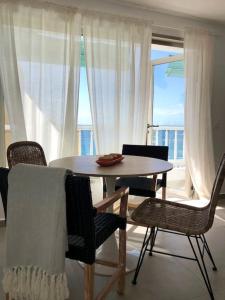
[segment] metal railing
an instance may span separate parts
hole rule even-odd
[[[184,128],[180,126],[158,126],[160,127],[153,128],[152,131],[152,144],[157,145],[164,145],[169,146],[169,159],[176,167],[180,166],[180,167],[184,166]]]
[[[78,154],[81,155],[95,155],[96,153],[95,144],[94,142],[93,129],[92,125],[78,125],[77,131],[78,137]]]
[[[176,126],[161,126],[153,128],[152,133],[152,144],[157,145],[169,145],[169,160],[176,166],[184,166],[184,128]],[[91,155],[96,153],[95,148],[93,134],[93,129],[91,125],[78,125],[78,153],[81,155]]]
[[[160,126],[152,129],[152,144],[157,145],[169,145],[169,160],[177,167],[184,167],[184,127],[166,126]],[[95,155],[96,153],[92,125],[78,125],[77,133],[78,135],[78,143],[77,147],[78,147],[77,151],[79,155]],[[6,124],[5,128],[6,134],[10,134],[10,126]]]

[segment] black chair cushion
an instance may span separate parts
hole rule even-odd
[[[3,204],[4,211],[5,215],[5,219],[7,215],[7,202],[8,186],[8,177],[9,169],[1,167],[0,168],[0,191]]]
[[[94,217],[95,231],[95,250],[106,241],[118,228],[122,229],[126,229],[126,219],[122,219],[119,215],[108,213],[99,213]],[[83,262],[91,264],[95,261],[95,257],[90,249],[86,243],[84,237],[77,235],[68,235],[68,243],[69,249],[66,254],[67,258],[79,260]]]
[[[121,178],[116,181],[116,189],[118,189],[123,186],[125,186],[129,187],[129,194],[131,195],[147,197],[155,197],[156,195],[156,191],[161,188],[162,184],[162,179],[157,179],[157,181],[156,190],[154,186],[154,182],[153,178],[141,177],[124,177],[126,178]]]

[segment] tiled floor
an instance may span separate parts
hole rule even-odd
[[[117,295],[114,289],[106,299],[117,300],[117,299],[132,300],[136,300],[140,299],[145,300],[192,300],[209,299],[208,294],[195,262],[155,254],[151,257],[146,255],[143,266],[140,272],[137,286],[131,284],[133,273],[126,275],[126,291],[123,297]],[[217,211],[213,227],[206,236],[218,268],[217,272],[212,271],[209,263],[209,273],[214,291],[216,300],[225,300],[225,202],[220,201]],[[70,294],[70,300],[82,299],[83,293],[83,270],[76,261],[66,261],[66,268],[69,280]],[[174,235],[160,233],[156,242],[156,246],[167,251],[175,251],[185,255],[191,255],[191,250],[187,240],[185,238]],[[140,248],[144,233],[144,228],[128,225],[128,242],[138,249]],[[5,228],[0,227],[0,263],[1,271],[4,264],[5,254]],[[95,290],[98,291],[106,281],[107,277],[96,276],[95,281]],[[4,299],[2,290],[0,287],[0,300]]]

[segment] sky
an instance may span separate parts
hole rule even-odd
[[[153,122],[155,125],[168,126],[184,126],[184,98],[185,94],[184,81],[184,76],[182,76],[183,69],[182,68],[182,63],[180,64],[181,68],[178,75],[174,72],[168,76],[166,72],[170,68],[174,66],[169,63],[154,66],[153,71]],[[78,124],[83,125],[88,125],[92,124],[91,117],[89,99],[86,75],[85,67],[81,67],[80,78],[80,99],[79,103]],[[178,49],[173,49],[170,51],[167,46],[163,49],[157,49],[159,46],[156,48],[153,47],[151,54],[151,59],[154,60],[159,58],[171,56],[177,54],[181,54],[182,50]]]

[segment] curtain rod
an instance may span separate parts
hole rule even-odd
[[[34,2],[35,1],[29,0],[0,0],[0,3],[14,3],[29,4],[33,6],[34,7],[40,7],[41,4],[60,9],[68,10],[70,12],[76,12],[85,13],[96,14],[104,16],[108,16],[114,18],[120,18],[131,22],[132,21],[140,24],[141,23],[145,23],[151,25],[152,25],[153,29],[161,28],[162,29],[167,29],[175,31],[180,34],[184,34],[185,28],[194,27],[201,27],[206,29],[212,34],[216,36],[225,36],[223,32],[224,29],[221,28],[216,31],[216,29],[212,30],[212,26],[216,26],[212,24],[210,24],[202,23],[190,25],[183,25],[179,27],[177,26],[172,26],[163,24],[159,24],[153,20],[149,18],[145,17],[135,17],[129,16],[122,14],[112,14],[110,13],[97,10],[92,10],[84,9],[70,5],[64,5],[61,3],[56,2],[49,0],[38,0]],[[148,9],[150,11],[154,13],[155,12]],[[193,19],[194,22],[197,19]],[[106,2],[111,2],[110,0]]]
[[[105,12],[96,10],[80,9],[78,9],[79,12],[85,14],[94,15],[103,16],[101,17],[106,18],[108,17],[112,19],[120,19],[125,21],[132,22],[139,24],[141,24],[146,23],[144,24],[153,26],[153,21],[149,19],[136,17],[133,17],[125,15],[118,14]]]

